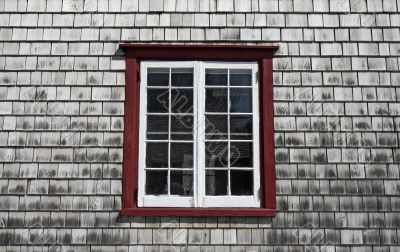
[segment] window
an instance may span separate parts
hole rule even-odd
[[[269,216],[275,214],[275,191],[272,92],[272,55],[275,47],[241,46],[192,46],[122,45],[126,52],[126,88],[124,150],[123,203],[121,213],[125,215],[155,215],[252,216]]]

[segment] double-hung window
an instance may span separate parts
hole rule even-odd
[[[126,53],[126,86],[124,148],[123,203],[121,213],[125,215],[142,215],[163,216],[168,215],[239,216],[260,216],[273,215],[275,211],[275,191],[272,92],[272,57],[275,47],[239,46],[192,46],[122,45]]]

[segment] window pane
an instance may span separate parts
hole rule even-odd
[[[171,158],[171,167],[174,168],[192,168],[193,166],[193,143],[173,143],[175,142],[171,143],[171,154],[170,152]]]
[[[206,142],[205,145],[205,166],[208,167],[227,167],[228,163],[227,161],[228,153],[228,143],[226,142]]]
[[[233,167],[253,167],[253,155],[252,142],[231,142],[230,151],[230,166]]]
[[[170,185],[170,193],[173,195],[188,196],[192,196],[193,194],[193,172],[191,171],[177,171],[175,170],[170,172],[170,180],[171,178]]]
[[[243,113],[252,112],[252,96],[251,89],[247,88],[231,88],[230,91],[230,112],[239,112]]]
[[[183,68],[177,68],[171,70],[171,85],[173,86],[192,87],[193,85],[193,69]]]
[[[205,111],[208,112],[227,112],[227,89],[220,89],[214,88],[216,89],[206,89],[206,100]]]
[[[172,113],[192,113],[193,111],[193,89],[172,89],[171,92],[171,101]]]
[[[251,69],[231,69],[230,72],[230,85],[233,86],[251,86]]]
[[[150,86],[168,86],[169,82],[169,69],[167,68],[148,68],[147,77],[147,85]]]
[[[228,171],[226,170],[207,170],[206,173],[206,182],[205,180],[206,188],[206,195],[227,195],[228,193],[227,186],[228,188]]]
[[[231,115],[230,118],[230,138],[232,139],[236,139],[243,140],[252,139],[252,129],[253,125],[252,116],[250,115]]]
[[[168,143],[162,142],[148,142],[146,146],[146,167],[149,168],[167,168],[168,166]]]
[[[193,116],[171,116],[171,139],[176,140],[193,140]]]
[[[231,170],[230,173],[230,185],[231,195],[253,195],[253,172],[251,171],[235,170]]]
[[[148,89],[147,92],[147,111],[150,113],[168,113],[169,107],[169,90],[167,89]]]
[[[169,121],[168,119],[168,115],[148,115],[147,118],[147,139],[154,140],[164,140],[168,139],[168,125]]]
[[[147,170],[146,173],[146,183],[145,188],[146,194],[151,195],[158,195],[167,194],[168,182],[167,184],[168,176],[168,172],[167,170],[159,171],[153,171]]]
[[[227,121],[227,115],[206,115],[205,127],[206,135],[206,139],[227,139],[228,126]]]
[[[206,80],[205,84],[208,85],[212,85],[217,86],[215,85],[222,86],[226,86],[227,84],[227,69],[206,69]]]

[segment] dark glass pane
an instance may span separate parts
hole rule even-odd
[[[242,89],[236,88],[231,88],[230,91],[230,112],[242,112],[240,113],[252,112],[252,90],[247,88],[240,88]]]
[[[147,111],[150,113],[168,113],[169,111],[169,90],[167,89],[148,89],[147,92]]]
[[[171,139],[176,140],[193,140],[193,116],[172,116],[171,119]]]
[[[172,113],[192,113],[193,111],[193,89],[172,89],[171,92],[171,101]]]
[[[253,155],[252,142],[231,142],[230,149],[230,166],[233,167],[253,167]]]
[[[206,100],[205,111],[208,112],[227,112],[227,89],[211,89],[207,88],[206,91]]]
[[[170,164],[172,168],[192,168],[193,166],[193,143],[178,143],[172,142],[174,143],[171,143]]]
[[[154,140],[167,140],[168,138],[168,123],[169,123],[168,119],[168,115],[148,115],[147,118],[147,139]]]
[[[253,172],[251,171],[235,170],[231,170],[230,173],[230,185],[231,195],[253,195]]]
[[[231,69],[230,72],[230,85],[233,86],[251,86],[251,80],[252,82],[251,74],[251,70],[243,69]]]
[[[243,140],[252,139],[252,130],[253,126],[252,117],[251,115],[231,115],[230,118],[230,138],[232,139],[236,139]]]
[[[146,194],[151,195],[158,195],[167,194],[168,182],[167,183],[168,177],[168,171],[153,171],[147,170],[146,173],[146,183],[145,188]]]
[[[171,72],[171,85],[174,86],[179,86],[192,87],[193,85],[193,69],[172,69]]]
[[[167,68],[150,68],[148,69],[147,80],[147,85],[150,86],[168,86],[169,82],[169,69]]]
[[[206,195],[228,195],[228,189],[227,191],[228,183],[228,172],[225,170],[206,170]]]
[[[212,85],[216,86],[217,85],[222,86],[226,86],[227,84],[227,69],[206,69],[206,85]]]
[[[168,143],[162,142],[150,142],[146,143],[146,167],[149,168],[167,168],[168,166]]]
[[[170,192],[172,195],[189,196],[193,196],[193,173],[190,171],[178,171],[174,170],[170,172]]]
[[[228,130],[227,115],[206,115],[205,127],[206,135],[206,139],[226,139]]]
[[[228,143],[226,142],[206,142],[205,145],[205,163],[206,167],[227,167],[228,163],[227,161],[228,155]]]

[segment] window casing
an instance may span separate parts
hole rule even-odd
[[[126,52],[126,90],[124,128],[124,157],[123,176],[122,215],[159,216],[274,216],[276,209],[274,159],[272,84],[272,56],[277,47],[273,46],[247,46],[225,45],[206,46],[200,45],[154,45],[124,44],[120,46]],[[141,166],[143,155],[143,137],[139,137],[144,131],[142,114],[143,104],[143,78],[143,68],[146,64],[157,62],[163,64],[174,62],[173,68],[184,61],[186,65],[190,62],[196,66],[192,69],[196,72],[194,79],[193,89],[198,89],[203,85],[201,72],[215,63],[217,68],[224,64],[233,68],[239,64],[253,67],[251,71],[258,72],[257,76],[253,76],[254,81],[258,80],[258,84],[252,91],[252,101],[259,104],[252,107],[259,109],[251,111],[259,115],[252,118],[259,118],[259,123],[252,123],[259,126],[256,130],[253,129],[253,145],[260,145],[253,154],[259,158],[253,158],[253,171],[257,170],[254,174],[254,191],[259,187],[259,192],[253,192],[256,201],[247,200],[244,205],[236,204],[235,200],[229,201],[229,196],[222,196],[223,200],[217,200],[220,195],[208,197],[216,201],[207,201],[207,197],[194,187],[192,201],[173,202],[167,199],[168,204],[154,203],[161,198],[156,194],[153,203],[144,197],[144,188],[141,184],[145,165]],[[205,152],[196,150],[193,157],[194,162],[193,169],[200,173],[192,175],[202,177],[200,165],[196,164],[204,158],[194,156]],[[201,109],[204,104],[198,103],[203,92],[197,92],[193,99],[199,104],[193,114],[202,115]],[[201,148],[202,143],[207,142],[198,140],[194,148]],[[194,141],[199,136],[195,132]],[[199,177],[193,181],[202,181]],[[258,92],[258,100],[256,96],[254,92]],[[259,179],[255,179],[257,175]]]

